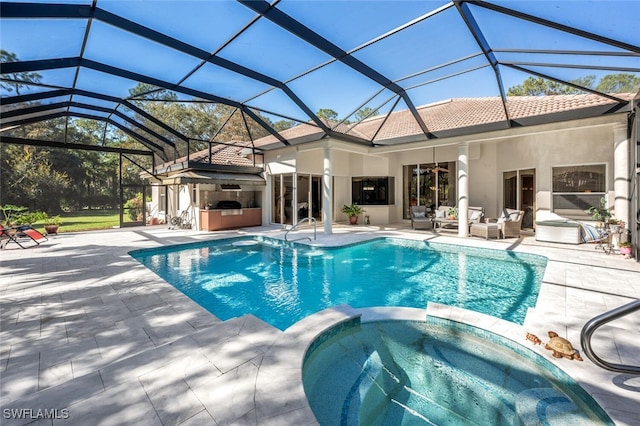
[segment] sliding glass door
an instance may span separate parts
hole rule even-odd
[[[535,169],[526,169],[524,170],[516,170],[503,172],[503,208],[522,210],[525,212],[522,222],[522,229],[530,229],[534,228],[535,216],[535,204],[536,198],[535,191]]]
[[[435,210],[439,205],[456,205],[455,176],[455,162],[443,162],[439,163],[416,164],[403,166],[403,219],[410,219],[410,206],[423,205]]]

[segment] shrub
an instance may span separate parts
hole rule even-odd
[[[124,207],[127,210],[129,218],[133,221],[137,221],[139,216],[141,216],[143,211],[143,195],[141,192],[137,193],[135,197],[130,199],[125,202]]]

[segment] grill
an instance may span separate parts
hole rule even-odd
[[[233,200],[222,200],[217,203],[216,208],[219,209],[241,209],[241,203],[237,201]]]

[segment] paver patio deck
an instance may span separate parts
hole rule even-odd
[[[327,325],[353,314],[348,307],[337,307],[307,318],[283,332],[250,315],[222,322],[126,254],[133,249],[171,245],[251,233],[283,238],[282,228],[259,227],[246,230],[210,233],[157,226],[92,232],[59,234],[40,246],[23,250],[12,244],[0,253],[0,365],[2,424],[127,424],[174,425],[233,424],[316,424],[303,394],[300,367],[306,344]],[[463,239],[430,231],[412,231],[405,225],[382,227],[335,227],[333,236],[318,235],[317,244],[332,245],[358,241],[377,236],[397,236],[541,254],[549,258],[537,304],[528,314],[524,327],[544,338],[547,330],[556,330],[578,346],[580,332],[585,320],[640,297],[640,264],[615,254],[608,256],[589,247],[538,243],[531,237],[493,241],[474,238]],[[582,363],[553,359],[548,351],[534,348],[573,376],[620,425],[638,424],[640,413],[640,377],[608,372],[595,366],[587,359]],[[612,362],[640,365],[640,312],[605,326],[594,335],[594,350]],[[468,322],[482,322],[467,311],[452,310],[451,317],[466,316]],[[43,420],[40,410],[51,410],[56,419]]]

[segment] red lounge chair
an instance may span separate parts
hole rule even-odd
[[[21,239],[28,238],[38,246],[42,241],[47,241],[48,239],[45,235],[28,225],[21,225],[21,226],[6,228],[2,228],[2,231],[0,235],[1,242],[0,243],[0,248],[4,249],[9,242],[14,242],[22,248],[27,248],[18,240]]]
[[[32,239],[35,243],[39,245],[42,240],[46,241],[49,239],[45,235],[40,232],[29,225],[22,225],[18,227],[18,233],[20,237],[26,236]]]
[[[18,236],[17,229],[13,228],[2,228],[0,234],[0,249],[4,249],[6,245],[10,242],[14,242],[22,248],[26,248],[17,240]]]

